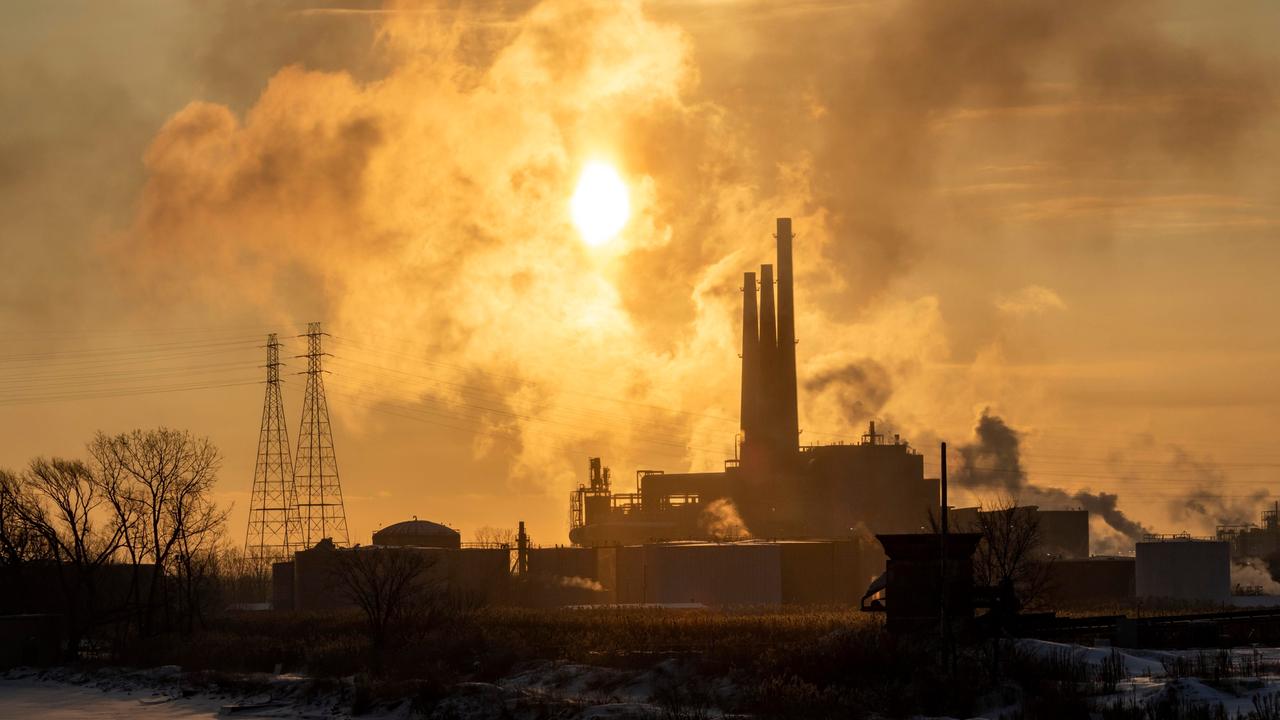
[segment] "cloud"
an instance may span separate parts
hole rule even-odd
[[[92,72],[96,56],[73,38],[53,45],[39,73],[12,61],[0,75],[19,120],[0,131],[4,204],[26,243],[3,249],[13,322],[118,326],[293,325],[320,317],[330,331],[332,408],[358,430],[373,407],[428,433],[475,435],[472,452],[494,463],[453,468],[496,498],[513,489],[555,498],[556,508],[587,454],[605,454],[616,467],[716,468],[733,452],[740,273],[771,259],[773,218],[795,218],[803,425],[807,439],[829,440],[874,413],[919,445],[971,426],[974,406],[996,401],[1030,423],[1058,413],[1031,326],[1013,331],[999,316],[1092,309],[1078,279],[1134,266],[1114,236],[1188,240],[1205,255],[1181,258],[1209,279],[1205,258],[1222,238],[1262,237],[1278,221],[1266,174],[1252,159],[1274,153],[1274,63],[1238,41],[1268,8],[1253,4],[1232,18],[1225,45],[1203,29],[1177,24],[1176,9],[1157,3],[985,0],[965,6],[926,2],[816,2],[784,8],[766,2],[655,3],[564,0],[507,3],[251,1],[189,7],[149,34],[176,39],[173,55],[108,53],[119,77],[159,79],[123,94]],[[614,162],[630,183],[635,216],[619,242],[599,252],[583,248],[567,218],[567,201],[579,169],[589,158]],[[1076,330],[1059,339],[1100,365],[1114,360],[1115,337]],[[1108,293],[1170,291],[1168,273],[1108,275]],[[1209,285],[1167,294],[1178,316],[1202,307]],[[1274,259],[1262,245],[1248,264],[1268,268]],[[1266,385],[1254,381],[1239,394],[1265,395]],[[74,73],[49,69],[78,58]],[[93,77],[82,93],[69,79]]]
[[[1037,285],[1028,285],[1014,293],[999,299],[996,303],[997,308],[1003,313],[1017,317],[1042,314],[1052,310],[1065,310],[1067,306],[1058,294],[1049,288]]]

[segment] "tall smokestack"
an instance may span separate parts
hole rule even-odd
[[[742,356],[741,401],[741,427],[744,437],[758,440],[759,414],[758,409],[760,402],[760,342],[757,303],[756,272],[746,272],[743,279]]]
[[[755,408],[757,415],[760,434],[766,436],[771,446],[778,441],[778,424],[776,395],[778,363],[778,353],[774,296],[773,266],[767,264],[760,267],[760,312],[759,362],[757,392],[758,401]]]
[[[797,376],[795,346],[795,327],[792,256],[792,234],[790,218],[777,218],[776,225],[778,284],[777,289],[777,373],[775,384],[777,395],[777,407],[779,439],[785,449],[794,449],[798,446],[799,438],[797,396]]]

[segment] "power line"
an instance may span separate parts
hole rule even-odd
[[[248,381],[208,384],[181,385],[138,388],[120,391],[109,391],[97,393],[72,393],[57,395],[31,396],[15,398],[0,398],[0,406],[11,406],[75,400],[88,400],[191,391],[227,388],[261,384],[257,379]]]

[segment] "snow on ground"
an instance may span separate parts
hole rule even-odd
[[[253,678],[260,689],[252,693],[209,686],[196,691],[186,686],[180,669],[174,665],[139,671],[104,668],[90,674],[62,668],[39,671],[21,668],[0,674],[0,718],[47,718],[51,720],[122,720],[136,718],[143,720],[188,720],[236,716],[298,720],[314,718],[348,718],[348,712],[334,699],[301,697],[307,679],[294,675],[261,676]],[[408,706],[405,702],[401,707],[362,716],[371,720],[394,720],[407,717]]]
[[[1070,654],[1073,659],[1083,662],[1094,668],[1100,667],[1114,652],[1118,653],[1124,664],[1125,673],[1130,676],[1163,674],[1164,668],[1163,661],[1173,654],[1158,651],[1134,650],[1105,647],[1092,647],[1032,639],[1015,640],[1015,647],[1024,652],[1039,657],[1047,657],[1060,654]]]
[[[339,690],[318,697],[307,678],[295,675],[248,676],[219,686],[206,680],[196,689],[176,666],[139,671],[107,668],[88,674],[69,669],[36,670],[20,669],[0,674],[0,718],[187,720],[236,716],[298,720],[317,718],[349,718],[350,693]],[[495,683],[461,683],[437,705],[432,716],[477,720],[544,717],[550,708],[557,717],[590,720],[661,717],[672,691],[684,702],[696,701],[706,717],[721,717],[714,700],[733,698],[737,690],[727,681],[696,681],[687,660],[666,659],[645,669],[627,670],[572,663],[540,662],[524,664]],[[1252,711],[1255,697],[1280,693],[1280,648],[1161,650],[1095,647],[1026,639],[1015,641],[1019,653],[1048,660],[1069,658],[1083,666],[1100,669],[1118,658],[1124,674],[1111,693],[1091,697],[1095,709],[1122,702],[1144,704],[1175,694],[1182,702],[1222,704],[1229,718]],[[1236,676],[1246,667],[1260,676],[1220,678],[1170,677],[1170,668],[1186,674],[1199,665],[1202,652],[1210,665],[1226,653],[1232,657]],[[411,715],[408,701],[364,716],[381,720],[404,720]],[[1017,712],[1017,706],[990,710],[981,717],[997,718]],[[228,706],[270,703],[245,712],[227,713]]]
[[[218,717],[219,702],[206,698],[186,698],[144,705],[142,701],[164,699],[159,694],[146,691],[107,690],[32,679],[0,679],[0,718],[46,718],[50,720],[122,720],[126,718],[149,720],[203,719]]]
[[[1115,653],[1122,661],[1126,678],[1116,684],[1116,692],[1094,697],[1095,707],[1121,702],[1153,703],[1166,695],[1175,694],[1182,702],[1223,706],[1228,718],[1254,711],[1254,698],[1280,693],[1280,674],[1275,673],[1280,666],[1280,648],[1259,648],[1160,650],[1100,647],[1092,647],[1023,638],[1014,642],[1019,651],[1044,658],[1068,656],[1095,669],[1100,667]],[[1244,660],[1263,671],[1255,677],[1226,677],[1216,682],[1196,677],[1170,677],[1166,664],[1172,666],[1180,660],[1192,662],[1183,664],[1193,668],[1198,655],[1206,655],[1209,662],[1216,662],[1220,653],[1226,653],[1237,666]],[[993,711],[988,717],[998,718],[1002,713]]]
[[[90,674],[64,668],[45,670],[19,669],[0,674],[0,718],[35,718],[100,720],[134,718],[142,720],[183,720],[227,717],[280,718],[291,720],[349,717],[350,694],[341,699],[336,693],[317,698],[307,690],[308,679],[296,675],[246,676],[242,687],[253,687],[252,691],[203,684],[198,693],[185,681],[179,668],[173,666],[140,671],[103,668]],[[626,671],[587,665],[545,662],[528,664],[495,684],[475,682],[458,684],[435,708],[430,717],[470,720],[506,718],[545,717],[547,708],[555,708],[557,717],[585,720],[613,720],[661,717],[661,708],[652,702],[654,693],[687,679],[677,661],[666,661],[644,671]],[[410,717],[410,704],[407,700],[391,708],[359,716],[373,720],[403,720]],[[722,714],[712,710],[708,717],[718,717]]]

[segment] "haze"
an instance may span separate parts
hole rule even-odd
[[[801,441],[856,439],[870,419],[925,450],[930,475],[936,441],[971,445],[984,412],[1020,431],[1020,461],[1032,486],[1114,492],[1124,513],[1149,527],[1206,534],[1219,522],[1254,519],[1280,464],[1273,438],[1279,415],[1280,120],[1276,113],[1280,6],[1274,3],[1122,2],[733,1],[293,2],[25,2],[0,9],[0,329],[0,467],[20,468],[34,455],[80,456],[92,434],[166,425],[209,436],[224,452],[218,499],[233,504],[232,534],[243,532],[258,440],[266,333],[282,334],[287,418],[294,432],[302,402],[300,331],[318,319],[329,333],[326,381],[352,541],[415,514],[471,532],[525,520],[538,543],[567,543],[567,495],[598,454],[624,484],[639,469],[714,470],[733,454],[736,433],[741,270],[770,260],[774,217],[794,218]],[[616,235],[591,248],[574,225],[569,205],[584,167],[604,157],[626,185],[631,216]]]

